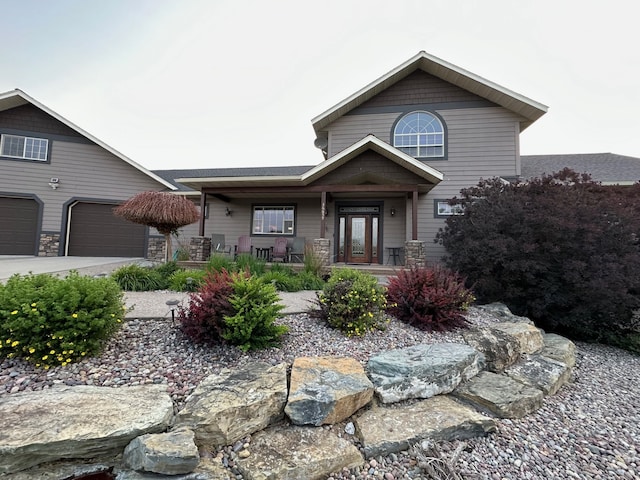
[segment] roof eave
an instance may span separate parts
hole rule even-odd
[[[297,174],[292,176],[268,176],[260,177],[254,176],[232,177],[204,177],[176,178],[175,181],[192,189],[200,191],[203,188],[227,187],[232,186],[236,187],[247,186],[293,186],[300,185],[301,179]]]

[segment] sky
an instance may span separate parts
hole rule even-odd
[[[635,0],[549,0],[326,0],[319,2],[292,0],[2,0],[0,93],[17,88],[149,170],[181,168],[205,168],[319,164],[324,158],[315,146],[312,119],[423,50],[435,56],[549,107],[549,111],[520,135],[521,155],[610,152],[640,158],[640,51]]]

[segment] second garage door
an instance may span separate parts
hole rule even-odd
[[[68,255],[73,256],[83,256],[144,257],[145,251],[147,227],[130,222],[114,215],[113,210],[116,204],[103,204],[83,202],[79,202],[70,207],[69,215],[70,215]]]

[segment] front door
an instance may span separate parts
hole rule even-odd
[[[348,263],[378,263],[379,227],[379,214],[374,214],[364,213],[362,214],[343,214],[339,215],[339,227],[338,256],[337,261]]]

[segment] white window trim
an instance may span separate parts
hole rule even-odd
[[[0,156],[10,158],[15,158],[19,159],[35,161],[46,162],[48,158],[48,148],[49,140],[44,138],[30,137],[22,135],[2,134],[0,137]],[[24,139],[23,146],[23,150],[22,155],[13,155],[4,153],[5,145],[6,140],[10,138]],[[37,157],[31,156],[27,156],[27,146],[28,140],[32,140],[40,142],[44,142],[44,158]]]
[[[449,204],[447,200],[436,200],[436,214],[438,217],[442,217],[458,215],[464,215],[464,207],[460,204],[453,205]]]

